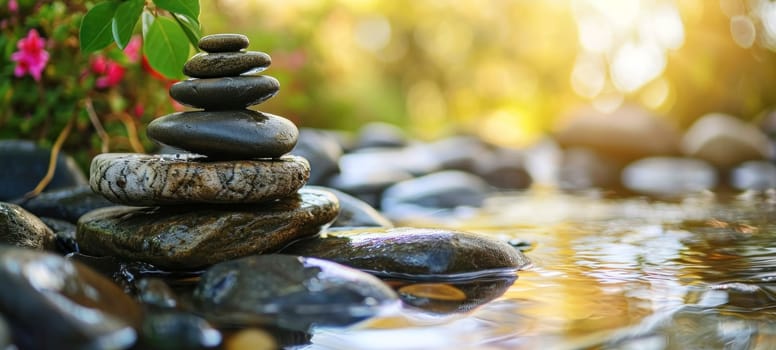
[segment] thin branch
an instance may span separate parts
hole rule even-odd
[[[95,111],[92,101],[90,97],[85,97],[85,104],[87,113],[92,124],[95,128],[101,141],[101,153],[107,153],[109,150],[109,146],[110,140],[109,136],[102,125]]]
[[[129,142],[132,148],[135,153],[145,153],[144,148],[140,140],[138,135],[137,128],[133,119],[125,112],[117,113],[118,117],[122,122],[127,130]]]
[[[66,125],[60,133],[51,149],[49,162],[47,172],[45,175],[33,190],[25,194],[24,198],[30,198],[39,195],[51,181],[54,175],[56,168],[57,159],[64,141],[66,140],[70,133],[75,119],[74,114],[69,119]]]

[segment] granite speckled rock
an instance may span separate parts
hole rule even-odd
[[[115,203],[140,206],[191,203],[255,203],[290,196],[304,185],[309,175],[309,164],[303,158],[292,156],[284,156],[275,160],[246,160],[226,162],[207,162],[204,156],[188,154],[174,154],[152,155],[121,153],[107,153],[96,156],[92,161],[90,171],[90,184],[93,190]]]
[[[55,246],[55,234],[49,227],[36,216],[30,213],[18,205],[2,202],[0,202],[0,244],[12,245],[14,246],[35,249],[53,249]]]
[[[147,132],[149,137],[164,144],[194,153],[205,155],[212,159],[232,159],[277,158],[291,151],[297,142],[299,133],[297,127],[290,121],[282,117],[250,110],[239,110],[235,111],[207,111],[174,113],[156,119],[148,125]]]
[[[184,105],[209,110],[222,110],[241,109],[264,102],[277,94],[280,88],[279,82],[274,77],[263,75],[256,76],[246,76],[205,79],[189,79],[181,81],[172,85],[169,91],[171,97]]]
[[[237,52],[199,53],[190,58],[184,65],[184,74],[196,78],[209,78],[235,76],[246,73],[251,74],[265,70],[271,63],[271,59],[269,55],[263,52],[253,51],[241,51]]]
[[[193,300],[202,310],[208,319],[214,319],[221,323],[237,325],[271,325],[294,330],[307,330],[311,325],[324,326],[344,326],[374,316],[385,309],[398,304],[398,298],[391,288],[378,279],[365,273],[328,261],[294,256],[273,254],[252,256],[215,265],[206,271],[194,293]]]
[[[526,256],[506,243],[471,233],[441,229],[432,229],[403,227],[401,228],[370,228],[331,232],[324,237],[319,237],[298,242],[283,250],[282,253],[313,257],[330,260],[384,277],[401,277],[442,279],[449,278],[453,279],[481,277],[491,275],[509,275],[531,263]]]
[[[140,325],[141,311],[139,305],[108,279],[82,264],[65,259],[59,255],[18,248],[0,246],[0,278],[4,286],[0,290],[0,308],[4,317],[13,325],[15,345],[22,349],[124,349],[133,345],[137,337],[136,330]]]
[[[215,52],[232,52],[241,50],[247,48],[249,45],[249,40],[247,36],[240,34],[224,33],[222,34],[213,34],[201,37],[198,43],[198,47],[203,51],[212,53]]]
[[[338,212],[338,203],[335,196],[325,191],[302,189],[298,194],[268,203],[251,205],[183,206],[134,208],[130,207],[118,207],[98,209],[83,216],[78,222],[77,239],[83,253],[98,256],[113,256],[150,263],[162,268],[174,270],[191,269],[211,265],[218,262],[254,254],[269,253],[280,249],[295,240],[317,234],[322,226],[334,220]]]

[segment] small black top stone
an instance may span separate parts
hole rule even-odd
[[[213,34],[202,37],[199,41],[198,47],[205,52],[232,52],[239,51],[248,47],[249,45],[249,40],[246,35],[238,34]]]

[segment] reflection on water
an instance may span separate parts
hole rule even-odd
[[[313,335],[311,348],[349,348],[358,349],[413,348],[573,349],[582,348],[649,349],[695,349],[699,348],[776,349],[776,196],[772,193],[748,194],[729,198],[711,194],[704,194],[672,201],[658,201],[642,199],[605,199],[595,194],[573,196],[554,193],[532,193],[491,198],[485,208],[473,217],[445,221],[444,225],[490,235],[500,239],[530,242],[532,249],[526,253],[534,262],[501,297],[469,312],[437,313],[408,308],[345,330],[319,329]],[[415,287],[417,294],[426,295],[427,290]]]

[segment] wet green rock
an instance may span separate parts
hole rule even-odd
[[[313,257],[330,260],[381,276],[390,277],[431,278],[435,279],[454,278],[470,278],[513,273],[529,264],[529,260],[520,252],[506,243],[475,234],[450,230],[401,227],[403,228],[373,228],[331,232],[324,236],[298,242],[283,250],[282,253]]]
[[[149,137],[162,143],[198,154],[202,154],[214,159],[236,159],[277,158],[291,151],[294,147],[298,138],[298,129],[291,121],[275,115],[248,110],[239,110],[235,111],[207,111],[174,113],[156,119],[148,125],[147,132]]]
[[[236,76],[246,73],[257,73],[269,67],[271,63],[271,59],[269,55],[263,52],[253,51],[240,51],[236,52],[200,53],[195,55],[188,60],[184,65],[184,74],[196,78],[210,78]]]
[[[85,215],[79,220],[76,237],[82,252],[98,256],[111,256],[150,263],[158,267],[174,270],[185,270],[211,265],[219,262],[249,255],[274,252],[295,240],[317,234],[322,226],[330,222],[337,216],[338,204],[336,197],[327,192],[303,189],[293,196],[262,204],[196,206],[146,207],[139,208],[119,207],[99,209]]]
[[[0,244],[10,245],[20,247],[35,249],[54,249],[56,238],[54,232],[44,223],[39,218],[17,205],[3,202],[0,202]]]
[[[273,77],[262,75],[256,76],[245,76],[208,79],[187,79],[174,84],[169,88],[170,96],[184,105],[209,110],[227,110],[242,109],[259,104],[276,95],[280,88],[279,82]]]
[[[216,52],[232,52],[241,50],[247,48],[249,45],[249,40],[247,36],[240,34],[224,33],[222,34],[213,34],[201,37],[198,43],[198,47],[202,50],[211,53]]]
[[[20,349],[123,349],[133,345],[136,339],[136,329],[140,326],[141,311],[139,306],[119,288],[109,280],[83,265],[65,259],[57,255],[14,247],[0,246],[0,278],[4,286],[0,289],[0,309],[2,314],[13,327],[13,340]]]
[[[396,303],[398,299],[392,289],[373,276],[329,261],[286,255],[271,254],[252,256],[215,265],[204,272],[192,298],[207,318],[216,323],[238,325],[268,325],[297,330],[307,330],[311,325],[326,326],[344,326],[373,316]]]

